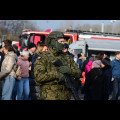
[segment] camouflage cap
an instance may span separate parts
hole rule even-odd
[[[46,42],[47,46],[49,46],[52,39],[56,40],[55,41],[59,39],[64,38],[64,36],[63,32],[58,31],[54,31],[50,33],[47,37]]]

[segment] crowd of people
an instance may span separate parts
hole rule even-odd
[[[16,45],[12,45],[12,41],[10,40],[5,40],[2,42],[2,46],[0,46],[0,96],[1,100],[31,100],[30,93],[30,78],[34,77],[33,76],[33,65],[35,61],[41,52],[46,51],[48,50],[47,46],[42,44],[41,46],[40,41],[37,46],[37,48],[35,44],[31,43],[27,51],[24,51],[20,53],[18,50],[18,48]]]
[[[68,74],[72,77],[76,78],[73,83],[73,85],[77,91],[82,90],[81,94],[84,94],[84,100],[108,100],[111,93],[112,95],[111,100],[118,100],[119,95],[120,73],[120,52],[116,52],[115,57],[112,61],[108,58],[106,54],[102,52],[98,54],[96,61],[91,57],[85,58],[80,52],[77,56],[70,53],[68,44],[64,43],[64,42],[61,36],[58,40],[52,38],[49,45],[42,44],[38,41],[37,46],[33,43],[29,45],[28,49],[21,52],[19,51],[17,46],[12,44],[12,40],[6,40],[2,41],[2,45],[0,47],[0,99],[3,100],[49,100],[70,99],[69,94],[65,86],[63,86],[65,79],[64,74]],[[57,58],[64,62],[64,66],[57,67],[57,71],[55,67],[52,62]],[[60,34],[62,37],[62,33],[55,33],[56,34]],[[60,53],[61,49],[63,53]],[[51,34],[52,35],[54,34],[54,32]]]

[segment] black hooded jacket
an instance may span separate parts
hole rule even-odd
[[[88,74],[85,81],[85,87],[84,85],[85,93],[85,100],[104,100],[108,99],[109,94],[112,92],[112,82],[111,84],[112,73],[110,67],[111,66],[107,66],[104,68],[93,68]]]
[[[85,92],[85,100],[102,100],[104,95],[105,87],[105,76],[103,74],[102,70],[99,68],[95,68],[91,69],[91,70],[86,77],[84,88]]]

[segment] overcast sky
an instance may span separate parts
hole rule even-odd
[[[48,29],[52,29],[53,30],[59,27],[61,22],[64,22],[66,20],[33,20],[31,21],[35,22],[38,27],[44,30]],[[103,21],[105,25],[110,24],[112,23],[110,21],[112,20],[73,20],[74,24],[75,25],[79,23],[82,25],[85,24],[91,24],[92,25],[97,24],[101,24]],[[114,25],[118,23],[119,21],[120,23],[120,20],[117,20],[114,24]]]

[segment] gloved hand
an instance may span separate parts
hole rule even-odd
[[[65,74],[71,74],[71,69],[67,66],[60,66],[58,69],[60,73]]]
[[[59,82],[65,82],[66,78],[65,77],[62,73],[58,72],[57,71],[57,75],[56,78],[59,79]]]

